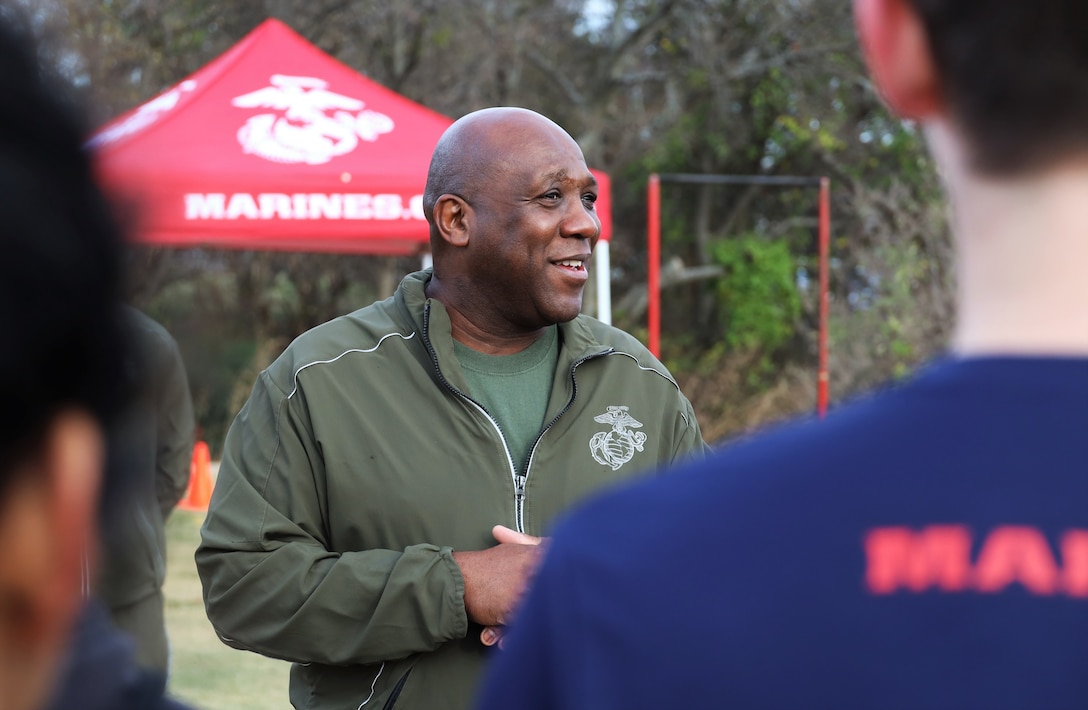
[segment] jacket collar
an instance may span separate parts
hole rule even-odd
[[[421,333],[424,344],[434,353],[440,373],[455,387],[463,391],[467,389],[460,366],[454,354],[449,315],[443,303],[425,296],[425,288],[432,275],[431,268],[406,275],[397,290],[396,299],[403,312],[412,322],[416,331]],[[559,324],[560,350],[556,373],[568,372],[577,362],[611,352],[612,348],[599,342],[586,324],[585,317],[580,316],[571,321]]]

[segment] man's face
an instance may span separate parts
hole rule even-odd
[[[494,170],[481,180],[470,202],[475,218],[469,240],[469,273],[478,294],[486,298],[475,302],[492,311],[487,316],[499,320],[499,325],[518,333],[573,319],[581,310],[582,295],[588,276],[586,264],[599,237],[601,224],[594,207],[598,187],[575,141],[558,129],[538,126],[526,131],[513,131],[494,142],[493,148],[503,153]]]

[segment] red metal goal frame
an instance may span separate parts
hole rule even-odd
[[[661,264],[660,205],[660,182],[699,184],[750,185],[785,187],[816,187],[819,191],[818,211],[819,223],[818,249],[819,271],[819,316],[817,394],[817,412],[821,417],[826,414],[829,399],[828,346],[830,222],[830,181],[828,177],[765,176],[709,174],[654,174],[650,175],[647,188],[648,220],[647,248],[648,258],[648,347],[655,357],[660,357],[660,268]]]

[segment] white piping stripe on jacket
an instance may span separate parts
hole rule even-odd
[[[373,698],[375,690],[376,683],[378,679],[384,670],[385,662],[382,663],[373,681],[371,686],[370,693],[366,699],[358,706],[357,710],[362,710],[363,706],[367,704]]]
[[[406,336],[398,332],[385,334],[374,347],[367,349],[351,349],[344,352],[331,359],[311,362],[300,367],[293,375],[293,390],[286,396],[289,400],[297,391],[299,374],[305,369],[315,365],[324,364],[330,364],[337,361],[349,353],[371,353],[376,351],[386,339],[396,336],[406,341],[415,337],[415,331]],[[640,370],[656,374],[669,382],[680,391],[679,385],[670,377],[651,367],[647,367],[641,364],[635,355],[622,351],[614,350],[607,355],[621,355],[632,359]],[[689,426],[686,415],[680,414]]]
[[[297,391],[297,382],[299,374],[305,369],[314,365],[325,364],[330,364],[351,353],[371,353],[376,351],[386,339],[395,336],[400,337],[404,340],[409,340],[415,337],[416,333],[412,332],[410,335],[406,336],[398,332],[394,332],[383,336],[376,345],[368,349],[351,349],[344,352],[331,359],[312,362],[302,366],[295,371],[293,381],[293,390],[286,396],[289,400]]]
[[[644,366],[639,362],[637,357],[629,353],[622,351],[614,351],[608,354],[622,355],[630,358],[635,361],[636,365],[639,369],[657,374],[671,383],[682,394],[679,385],[670,377],[653,368]],[[691,423],[685,413],[681,412],[681,417],[683,418],[686,425],[691,426]]]
[[[679,385],[670,377],[655,369],[655,368],[643,366],[639,361],[637,357],[624,351],[613,350],[611,353],[606,353],[609,355],[622,355],[630,358],[635,361],[636,365],[639,369],[657,374],[668,381],[679,390]]]

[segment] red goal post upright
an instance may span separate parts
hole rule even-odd
[[[648,266],[648,347],[656,357],[660,357],[660,267],[661,263],[660,244],[660,185],[662,181],[678,183],[769,186],[780,187],[816,187],[819,191],[818,217],[819,221],[818,245],[819,283],[818,309],[819,313],[817,395],[817,412],[822,418],[826,413],[829,401],[828,344],[829,298],[830,206],[830,182],[828,177],[766,176],[705,174],[654,174],[650,175],[648,183],[648,225],[647,244]]]

